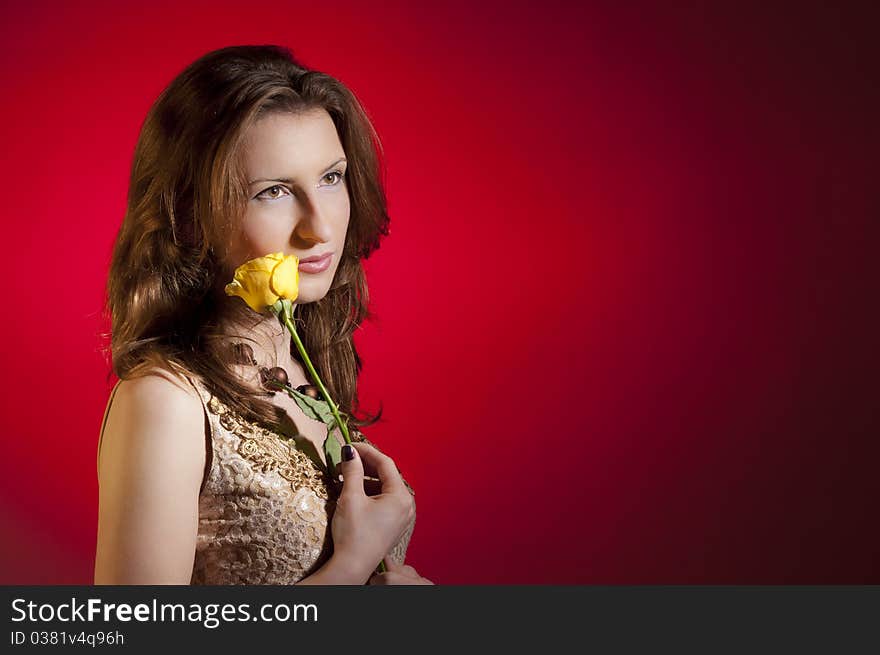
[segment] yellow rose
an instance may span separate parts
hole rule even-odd
[[[225,287],[226,295],[239,296],[255,311],[260,312],[273,305],[280,299],[296,300],[298,293],[298,258],[293,255],[285,256],[280,252],[253,259],[235,269],[234,280]]]

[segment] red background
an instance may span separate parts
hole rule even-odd
[[[368,410],[384,402],[385,418],[369,435],[394,456],[417,493],[419,516],[408,559],[424,575],[443,583],[880,583],[878,519],[878,234],[876,17],[849,4],[642,3],[472,2],[295,3],[179,2],[23,3],[2,8],[2,174],[4,181],[4,449],[0,473],[0,583],[91,584],[97,516],[96,443],[109,386],[100,347],[100,307],[112,243],[123,213],[132,152],[144,114],[161,89],[192,60],[216,47],[248,43],[287,44],[306,64],[337,76],[361,97],[383,141],[388,162],[391,235],[367,265],[377,320],[357,336],[365,366],[360,389]]]

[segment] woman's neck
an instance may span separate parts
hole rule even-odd
[[[224,333],[229,335],[230,343],[243,343],[248,345],[251,349],[258,368],[263,367],[270,368],[278,366],[286,370],[291,381],[300,381],[308,379],[301,364],[290,355],[291,337],[288,331],[273,314],[252,314],[255,320],[245,325],[228,320],[222,324]],[[251,337],[246,340],[242,337]]]

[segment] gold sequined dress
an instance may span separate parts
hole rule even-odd
[[[335,506],[335,489],[323,471],[287,438],[238,416],[194,378],[188,378],[199,394],[204,409],[206,430],[206,467],[199,497],[198,529],[191,585],[216,585],[293,584],[313,573],[325,563],[332,551],[330,524]],[[414,525],[413,521],[388,557],[396,562],[403,562]],[[119,383],[110,394],[104,416],[104,424]],[[352,430],[352,439],[367,441],[359,431]]]

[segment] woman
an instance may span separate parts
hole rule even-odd
[[[109,398],[98,444],[99,516],[95,584],[432,584],[403,562],[416,515],[412,493],[391,459],[379,451],[356,429],[378,421],[378,415],[358,420],[356,382],[361,365],[351,334],[370,313],[362,261],[376,249],[389,223],[381,181],[378,137],[354,95],[334,77],[300,66],[286,49],[274,46],[237,46],[210,52],[186,68],[162,93],[145,119],[135,152],[126,214],[115,244],[108,281],[112,364],[119,379]],[[287,393],[277,393],[282,383],[317,396],[292,341],[272,313],[260,314],[223,291],[239,264],[276,251],[299,258],[299,289],[293,316],[307,353],[335,403],[349,418],[355,444],[343,447],[343,460],[334,472],[323,457],[324,424],[307,417]]]

